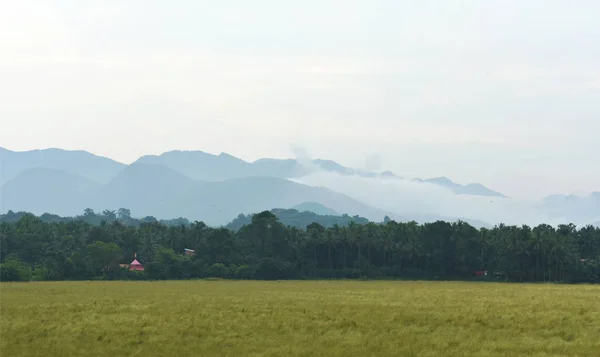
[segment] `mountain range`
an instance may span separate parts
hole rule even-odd
[[[116,176],[126,165],[108,158],[95,155],[85,151],[71,151],[53,148],[41,150],[36,150],[16,152],[0,147],[0,184],[13,178],[18,174],[28,169],[43,168],[58,170],[66,173],[78,175],[89,179],[98,183],[106,183]]]
[[[317,223],[325,227],[331,227],[337,224],[339,226],[346,226],[351,222],[358,224],[365,224],[369,222],[369,220],[363,217],[357,216],[341,215],[327,215],[317,214],[311,211],[300,211],[296,209],[272,209],[271,212],[278,218],[280,222],[287,226],[292,226],[300,229],[304,229],[312,223]],[[252,220],[252,215],[245,215],[241,214],[225,226],[226,228],[233,230],[239,230],[242,226],[250,224]]]
[[[248,162],[225,153],[215,155],[199,151],[172,151],[157,155],[145,155],[129,165],[83,151],[71,151],[59,149],[49,149],[18,152],[0,148],[0,213],[10,210],[42,214],[47,212],[62,215],[78,215],[85,209],[128,208],[138,216],[183,217],[213,225],[224,225],[240,213],[249,214],[274,208],[303,210],[322,215],[348,214],[357,215],[379,222],[386,216],[401,221],[414,220],[421,223],[440,219],[449,220],[462,219],[478,227],[490,225],[468,217],[445,217],[423,214],[406,214],[402,216],[367,205],[351,197],[326,188],[309,186],[290,180],[321,171],[330,172],[341,175],[406,180],[388,171],[379,173],[349,168],[330,160],[262,159]],[[544,200],[539,208],[559,217],[585,216],[591,223],[600,217],[597,191],[588,198],[555,195]],[[443,187],[458,195],[469,195],[507,198],[503,194],[476,183],[462,185],[444,177],[427,179],[413,179],[413,181]]]
[[[600,192],[593,192],[590,194],[585,196],[571,195],[552,195],[544,198],[540,206],[540,209],[547,213],[549,217],[565,221],[579,221],[592,222],[595,220],[599,220],[591,224],[600,226],[600,220],[597,219],[600,217]]]
[[[481,196],[500,197],[506,197],[505,195],[496,191],[490,189],[478,183],[470,183],[466,185],[463,185],[456,183],[445,177],[436,177],[438,178],[422,179],[417,178],[413,181],[424,183],[428,183],[433,184],[447,188],[451,190],[456,194],[477,195]]]
[[[356,175],[364,177],[381,177],[403,179],[389,171],[379,173],[349,168],[331,160],[315,159],[308,162],[300,162],[295,159],[277,159],[263,158],[250,163],[225,153],[215,155],[200,151],[182,151],[176,150],[157,155],[145,155],[136,160],[133,164],[143,164],[162,165],[193,179],[207,181],[219,181],[237,178],[258,176],[282,178],[286,179],[297,178],[319,170],[345,175]],[[72,151],[53,148],[49,149],[25,151],[13,151],[0,147],[0,161],[1,167],[0,184],[16,177],[19,173],[31,168],[42,168],[53,169],[79,175],[101,184],[106,184],[118,175],[128,165],[84,151]],[[458,184],[445,177],[426,179],[415,179],[415,181],[434,184],[447,188],[458,194],[506,197],[502,194],[477,183],[465,185]]]
[[[207,181],[195,180],[164,166],[135,163],[124,168],[118,175],[104,186],[81,176],[53,169],[37,168],[26,170],[7,182],[2,187],[2,204],[5,210],[22,211],[29,211],[36,214],[51,212],[60,215],[76,215],[86,208],[101,210],[105,208],[127,208],[139,216],[172,217],[185,217],[192,220],[201,220],[210,225],[224,225],[240,213],[252,213],[275,208],[288,208],[307,201],[316,201],[334,210],[339,210],[354,215],[362,215],[373,220],[380,220],[389,213],[370,207],[344,195],[322,188],[307,186],[276,177],[255,177],[237,178],[220,181]]]

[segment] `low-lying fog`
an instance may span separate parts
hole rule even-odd
[[[420,183],[405,179],[380,177],[370,178],[358,176],[347,176],[335,173],[321,171],[293,180],[296,182],[314,186],[324,187],[347,195],[369,205],[403,216],[418,215],[432,215],[445,217],[480,220],[492,226],[499,223],[519,225],[523,224],[532,225],[543,223],[554,225],[571,222],[581,226],[593,222],[588,219],[581,219],[575,222],[559,215],[550,215],[541,208],[542,202],[529,201],[507,198],[466,195],[458,195],[446,188],[434,184]]]

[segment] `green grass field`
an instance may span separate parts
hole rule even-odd
[[[266,282],[232,281],[170,281],[166,282],[76,282],[0,283],[1,357],[31,356],[345,356],[600,356],[600,286],[534,285],[486,283],[315,281]]]

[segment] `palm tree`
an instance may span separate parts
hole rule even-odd
[[[361,252],[362,241],[361,237],[362,233],[362,226],[357,224],[353,221],[351,221],[348,226],[348,230],[350,234],[349,238],[352,244],[356,246],[358,251],[357,255],[357,259],[359,276],[362,276],[362,250]]]

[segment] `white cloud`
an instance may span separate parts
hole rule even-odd
[[[538,209],[539,202],[505,198],[464,195],[457,195],[448,189],[433,184],[413,182],[409,180],[380,178],[367,178],[356,176],[345,176],[327,172],[318,172],[293,181],[309,185],[328,188],[345,194],[367,204],[405,217],[428,216],[469,219],[476,219],[492,225],[501,223],[519,225],[525,224],[536,225],[541,223],[560,224],[564,222],[549,216]],[[580,224],[590,222],[574,222]]]
[[[600,34],[594,15],[599,2],[511,1],[499,5],[493,2],[311,1],[294,4],[272,0],[250,2],[234,1],[103,1],[60,0],[49,2],[27,0],[2,3],[0,10],[0,126],[0,143],[16,150],[52,146],[88,149],[127,161],[146,150],[155,152],[169,148],[189,148],[235,154],[251,160],[261,156],[281,157],[291,141],[296,142],[327,158],[363,166],[365,153],[380,153],[383,169],[423,176],[447,176],[466,181],[499,182],[500,189],[525,194],[539,186],[539,181],[522,182],[533,177],[547,178],[544,191],[565,192],[577,189],[594,189],[600,175],[597,153],[600,149],[596,134],[600,131],[599,50],[595,43]],[[130,136],[138,136],[133,148]]]

